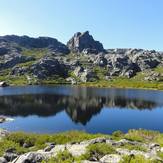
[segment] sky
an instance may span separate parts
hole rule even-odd
[[[103,43],[105,48],[135,48],[152,49],[159,50],[163,51],[163,0],[0,0],[0,35],[16,34],[17,35],[26,35],[34,37],[43,36],[47,36],[56,38],[61,42],[65,43],[71,38],[74,33],[79,32],[83,32],[88,30],[93,37],[97,40]]]

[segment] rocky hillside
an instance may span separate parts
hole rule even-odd
[[[68,83],[77,84],[91,82],[95,84],[108,81],[107,86],[114,86],[116,81],[120,79],[123,80],[127,79],[132,82],[137,80],[143,84],[150,81],[152,83],[150,87],[156,86],[155,83],[162,89],[161,83],[163,79],[163,53],[154,50],[132,49],[104,49],[103,44],[97,41],[87,31],[83,33],[78,32],[68,41],[67,45],[65,45],[56,39],[47,37],[32,38],[27,36],[21,36],[9,35],[0,37],[0,80],[5,81],[9,84],[14,84],[18,85],[27,84],[41,84]]]

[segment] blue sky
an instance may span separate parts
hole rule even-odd
[[[79,31],[83,32],[87,30],[93,35],[95,39],[101,41],[104,45],[105,48],[141,48],[150,49],[163,50],[163,0],[0,0],[0,35],[12,34],[23,35],[27,35],[35,37],[40,36],[48,36],[57,38],[60,42],[66,43],[68,40],[74,33]]]

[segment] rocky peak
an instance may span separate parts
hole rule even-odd
[[[73,37],[68,41],[67,45],[70,50],[75,53],[83,53],[87,54],[92,53],[97,54],[101,52],[104,52],[105,51],[102,44],[98,41],[94,40],[94,38],[90,35],[88,31],[87,31],[83,33],[78,32],[76,33],[75,33]]]

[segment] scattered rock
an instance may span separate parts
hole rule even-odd
[[[86,147],[89,145],[87,144],[76,144],[72,145],[67,145],[66,148],[72,155],[73,156],[75,157],[80,156],[85,153],[86,153]]]
[[[9,133],[7,130],[3,129],[0,128],[0,139],[3,137],[7,136]]]
[[[7,161],[4,157],[0,157],[0,163],[7,163]]]
[[[107,59],[106,59],[104,54],[103,53],[99,53],[101,54],[96,55],[94,60],[94,64],[99,65],[97,66],[103,67],[107,65]]]
[[[4,152],[6,153],[2,156],[9,162],[14,160],[14,159],[18,157],[18,154],[15,153],[15,151],[13,152]]]
[[[12,162],[14,163],[40,163],[44,160],[46,159],[42,154],[35,152],[30,152],[26,154],[24,154],[20,156],[16,159]]]
[[[83,82],[91,82],[96,80],[97,78],[96,74],[91,70],[89,69],[85,69],[83,73],[81,73],[80,80]]]
[[[29,71],[29,68],[27,67],[22,67],[16,66],[12,68],[11,75],[23,75]]]
[[[74,78],[70,77],[65,79],[67,80],[66,81],[71,83],[72,85],[77,84],[76,80]]]
[[[47,152],[51,151],[55,146],[55,144],[51,144],[45,148],[44,151]]]
[[[75,68],[74,72],[73,72],[76,77],[80,77],[81,73],[85,72],[84,71],[84,68],[80,66],[79,66]]]
[[[122,159],[120,155],[114,154],[109,154],[111,155],[106,155],[100,159],[101,162],[106,163],[120,163],[118,162]]]
[[[86,145],[89,144],[87,145],[99,143],[103,143],[111,139],[101,138],[94,138],[96,139],[92,139],[90,140],[84,141],[80,143],[81,145],[86,144]]]
[[[81,161],[81,163],[101,163],[97,161],[92,161],[84,160],[85,161]]]

